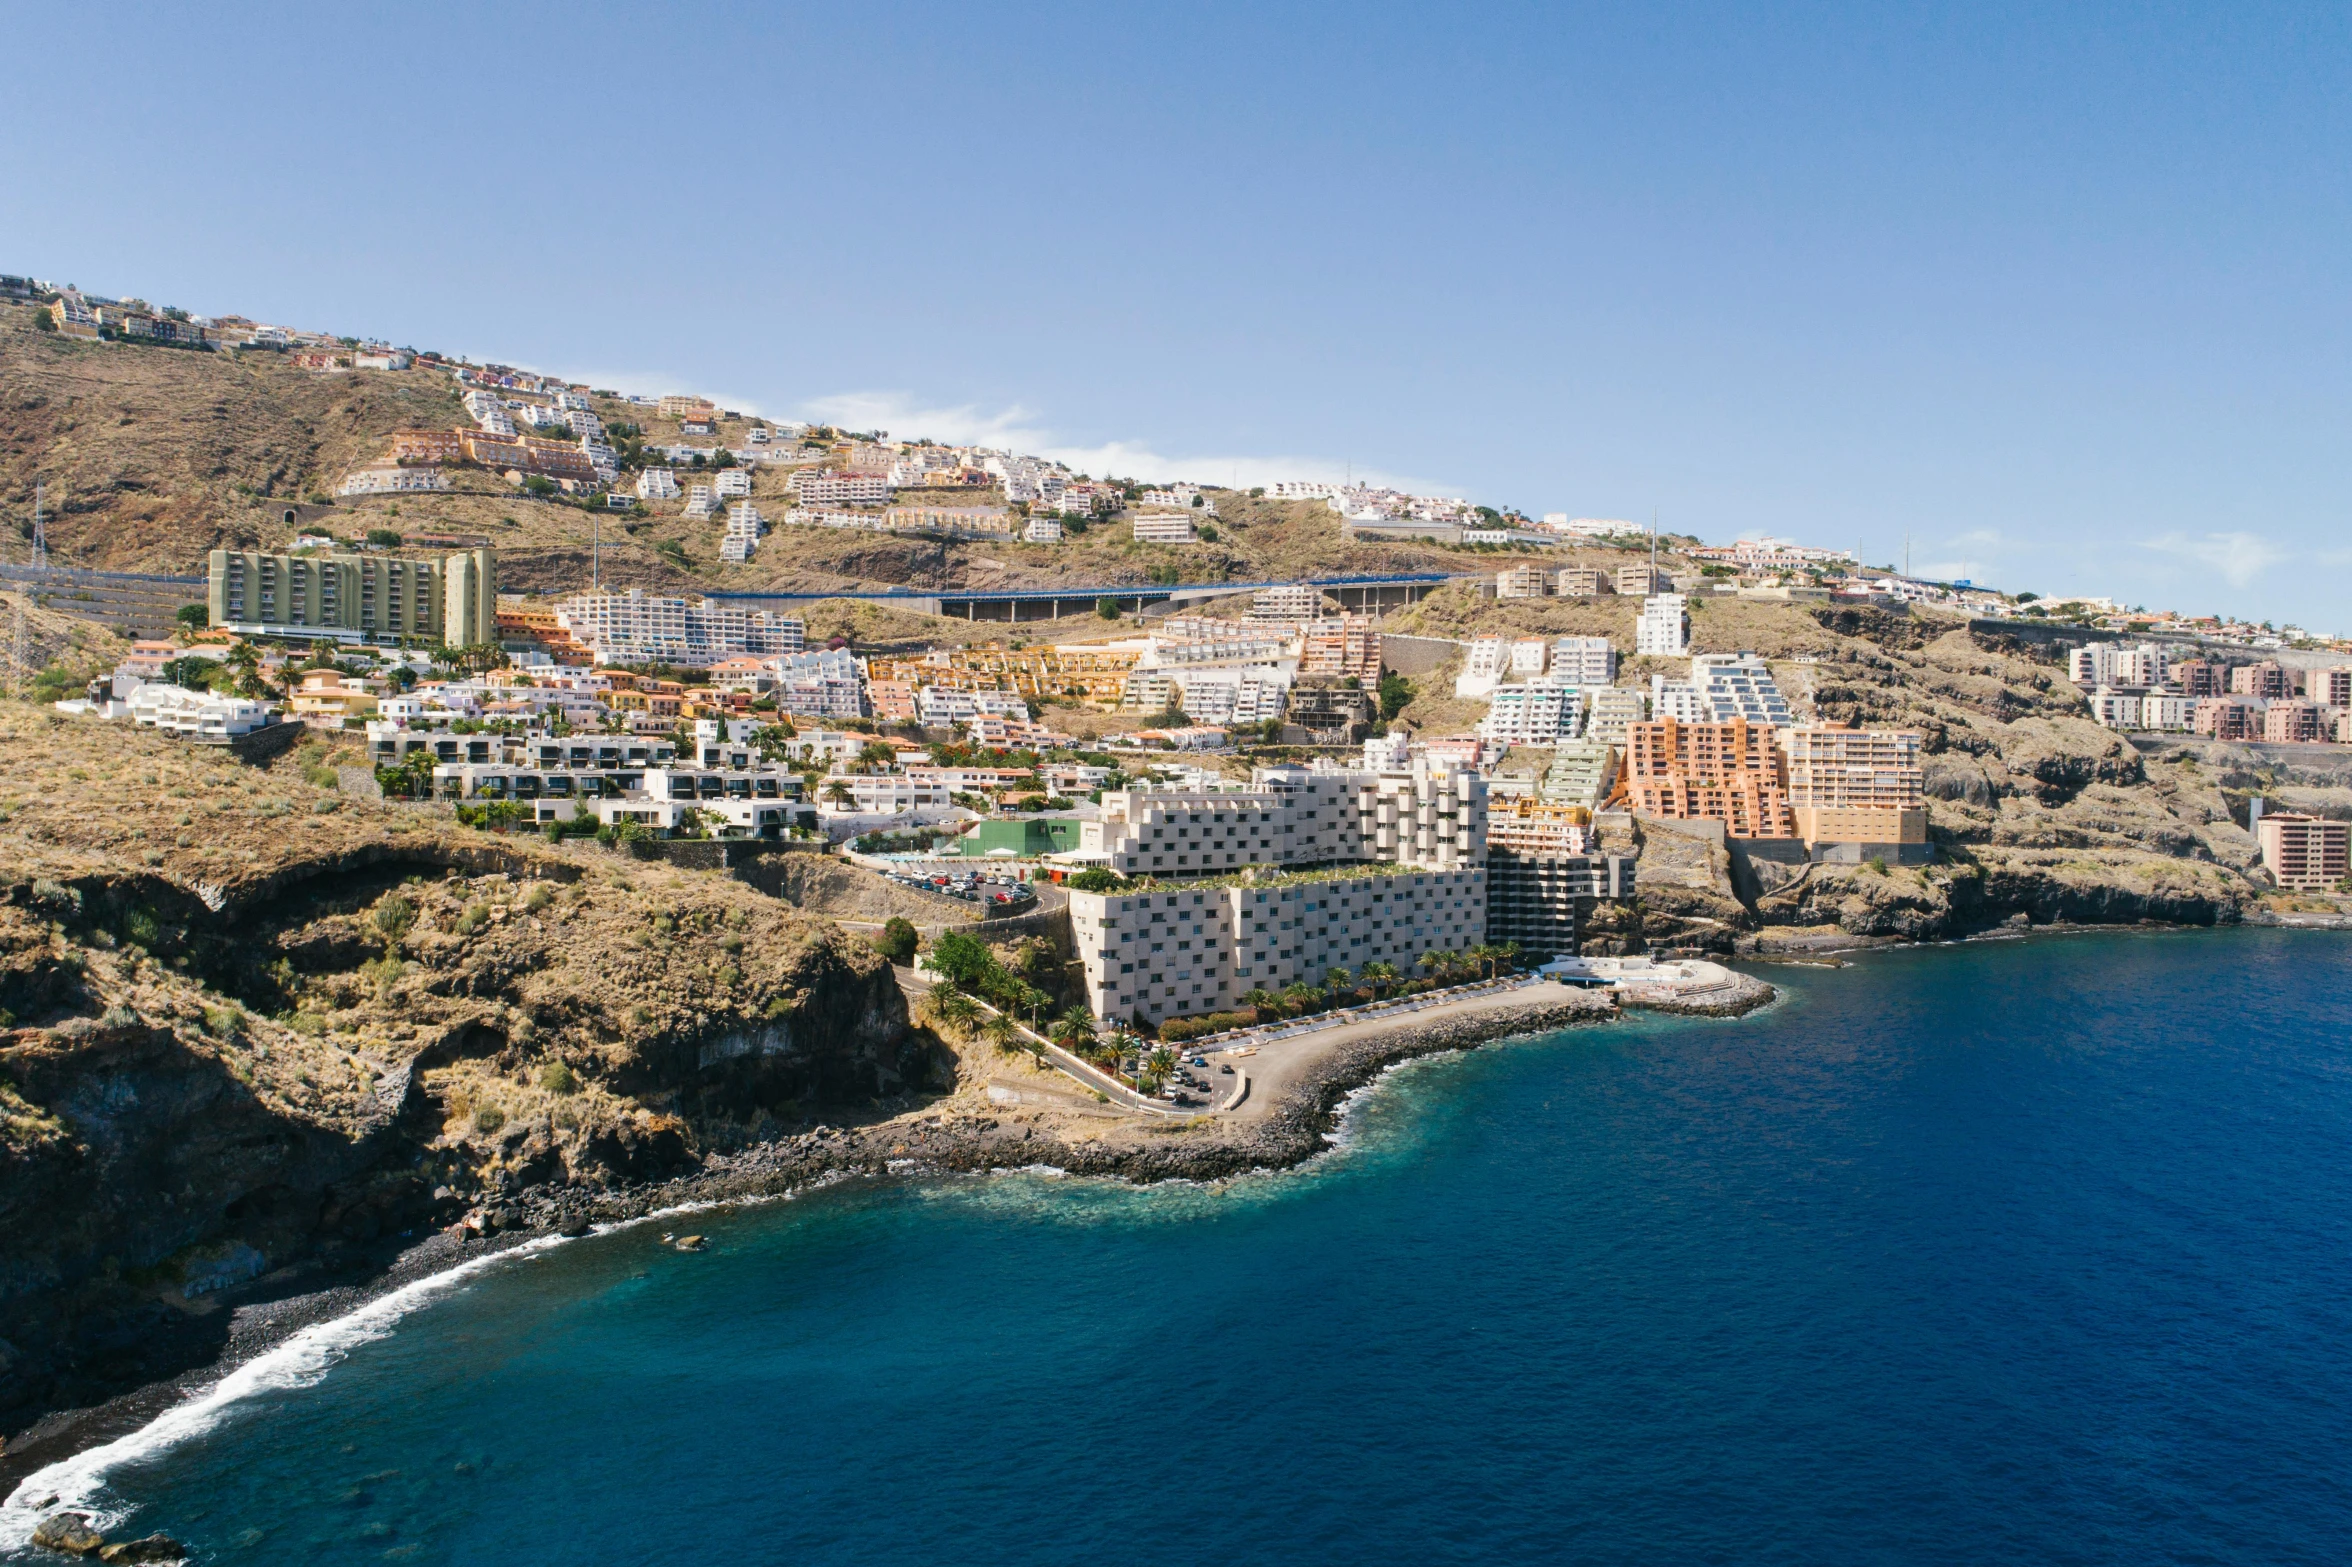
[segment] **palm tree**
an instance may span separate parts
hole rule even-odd
[[[1246,992],[1241,999],[1243,1003],[1256,1011],[1265,1011],[1273,1009],[1276,1004],[1276,997],[1262,987],[1253,987],[1250,991]]]
[[[1127,1041],[1124,1036],[1115,1036],[1107,1040],[1098,1040],[1091,1050],[1083,1053],[1084,1058],[1099,1066],[1107,1073],[1114,1077],[1118,1077],[1126,1052]]]
[[[1517,968],[1522,950],[1520,944],[1515,941],[1507,941],[1494,949],[1501,971],[1513,971]]]
[[[1055,1042],[1081,1057],[1097,1042],[1096,1022],[1092,1013],[1081,1006],[1072,1006],[1064,1011],[1052,1026],[1051,1032]]]
[[[1281,998],[1290,1014],[1294,1016],[1302,1014],[1322,998],[1322,993],[1313,986],[1302,980],[1293,982],[1282,991]]]
[[[1138,1081],[1148,1085],[1147,1092],[1157,1092],[1174,1070],[1177,1062],[1176,1052],[1163,1045],[1154,1048],[1142,1062]]]
[[[1361,971],[1362,978],[1372,987],[1374,1001],[1380,1000],[1383,986],[1396,984],[1400,976],[1395,966],[1385,961],[1375,961],[1364,965]]]
[[[1001,1013],[991,1013],[981,1027],[981,1032],[988,1042],[1001,1053],[1010,1054],[1021,1048],[1022,1033],[1012,1019]]]
[[[1428,977],[1442,982],[1447,954],[1434,949],[1423,953],[1418,961],[1418,966],[1428,971]]]
[[[1352,978],[1350,971],[1342,965],[1328,968],[1324,977],[1327,990],[1336,998],[1338,993],[1349,988]]]
[[[978,1004],[965,992],[941,985],[931,992],[927,1006],[934,1020],[961,1035],[968,1035],[980,1012]]]
[[[826,797],[837,805],[847,806],[854,803],[854,797],[847,784],[837,779],[825,790]]]

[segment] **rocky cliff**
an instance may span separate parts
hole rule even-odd
[[[801,1106],[870,1100],[952,1081],[952,1062],[909,1026],[898,985],[870,946],[743,884],[589,851],[513,846],[344,800],[300,776],[291,757],[269,772],[114,726],[0,706],[0,744],[10,758],[0,845],[0,1420],[89,1398],[194,1362],[220,1330],[222,1290],[293,1288],[367,1261],[396,1239],[537,1185],[595,1189],[674,1174],[799,1117]]]

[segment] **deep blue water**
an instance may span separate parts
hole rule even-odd
[[[692,1216],[715,1250],[682,1257],[637,1228],[482,1270],[302,1386],[270,1388],[226,1407],[212,1430],[112,1470],[107,1495],[219,1561],[1134,1563],[2345,1562],[2352,1551],[2352,943],[2313,933],[2063,937],[1876,955],[1844,970],[1775,970],[1788,999],[1740,1023],[1636,1021],[1411,1066],[1363,1100],[1345,1148],[1302,1173],[1148,1190],[1034,1177],[841,1187],[786,1203]]]

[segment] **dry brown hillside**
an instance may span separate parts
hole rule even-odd
[[[667,589],[974,589],[1167,581],[1278,580],[1342,573],[1493,570],[1514,557],[1496,552],[1342,540],[1340,519],[1319,503],[1282,503],[1221,491],[1213,538],[1186,547],[1136,543],[1125,520],[1102,521],[1057,546],[779,528],[747,564],[720,561],[721,521],[683,517],[683,502],[654,503],[641,518],[520,496],[492,474],[450,469],[451,494],[368,497],[313,507],[351,467],[380,456],[393,429],[468,424],[449,379],[429,370],[321,375],[294,369],[285,355],[207,353],[72,339],[36,331],[31,307],[0,305],[0,513],[12,535],[0,548],[19,559],[38,481],[45,483],[50,539],[59,562],[102,569],[195,571],[214,546],[281,546],[300,528],[356,537],[375,527],[487,537],[500,550],[503,585],[531,592],[563,592],[589,581],[593,548],[607,584]],[[655,442],[679,439],[678,425],[623,402],[597,402],[607,424],[636,424]],[[784,468],[761,468],[753,497],[773,520],[789,506]],[[992,493],[952,497],[950,505],[1002,501]],[[1589,557],[1611,565],[1630,557],[1603,549]],[[741,440],[743,424],[723,425],[722,439]]]
[[[562,849],[459,830],[430,813],[341,797],[331,772],[297,752],[263,768],[114,725],[0,701],[0,1098],[0,1397],[0,1423],[22,1408],[81,1402],[90,1354],[203,1316],[205,1289],[291,1265],[307,1266],[536,1183],[595,1189],[691,1167],[702,1152],[795,1125],[810,1108],[953,1087],[953,1064],[909,1024],[899,990],[880,954],[829,922],[738,882],[591,848]]]

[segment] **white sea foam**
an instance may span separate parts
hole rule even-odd
[[[131,1509],[105,1492],[105,1478],[118,1468],[145,1459],[217,1428],[240,1402],[258,1395],[312,1386],[355,1347],[387,1336],[401,1318],[450,1290],[466,1278],[494,1264],[539,1253],[562,1242],[551,1235],[466,1262],[398,1288],[341,1317],[300,1330],[283,1343],[233,1369],[218,1382],[171,1407],[134,1432],[41,1468],[24,1480],[0,1507],[0,1552],[25,1550],[44,1513],[34,1505],[54,1495],[57,1508],[88,1513],[103,1530],[118,1526]]]

